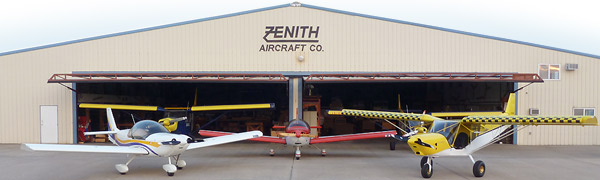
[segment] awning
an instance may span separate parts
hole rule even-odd
[[[312,74],[304,79],[305,81],[311,83],[345,82],[390,82],[413,81],[427,81],[450,82],[525,82],[544,82],[537,74],[515,73],[361,73],[359,74]]]
[[[76,73],[72,74],[53,74],[48,81],[48,83],[78,83],[119,82],[287,82],[289,79],[281,74],[231,74],[209,73]]]

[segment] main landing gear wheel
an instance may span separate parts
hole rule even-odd
[[[321,150],[321,155],[324,156],[326,156],[326,150],[324,149]]]
[[[170,176],[174,176],[174,173],[168,173],[167,171],[167,175]]]
[[[392,142],[389,143],[390,148],[389,146],[390,150],[392,150],[392,151],[396,149],[396,143],[398,142],[394,141]]]
[[[473,173],[475,177],[483,177],[485,173],[485,165],[483,161],[479,160],[478,161],[477,160],[473,166]]]
[[[270,149],[269,151],[269,155],[271,156],[275,156],[273,155],[275,154],[274,149]]]
[[[423,178],[429,178],[431,177],[433,172],[432,167],[430,164],[425,164],[421,169],[421,174]]]

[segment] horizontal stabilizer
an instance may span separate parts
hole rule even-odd
[[[590,125],[594,126],[598,125],[597,118],[594,116],[470,116],[462,119],[462,123],[485,124],[489,124],[512,125],[583,125]]]
[[[430,115],[424,114],[402,113],[394,112],[378,111],[356,110],[348,109],[344,109],[340,111],[329,110],[328,113],[330,115],[337,115],[350,116],[370,118],[378,119],[382,119],[405,120],[411,120],[418,121],[431,122],[435,120],[441,120],[441,119]]]
[[[115,134],[119,131],[96,131],[94,132],[84,132],[84,135],[88,136],[89,135],[93,135],[108,134]]]
[[[56,144],[22,144],[20,149],[31,151],[39,151],[62,152],[78,152],[101,153],[105,153],[128,154],[135,154],[146,155],[150,153],[142,148],[138,148],[129,146],[108,146],[86,145],[78,145]]]
[[[272,109],[276,106],[272,103],[266,103],[264,104],[249,104],[229,105],[222,105],[202,106],[195,106],[191,107],[191,111],[208,111],[227,110],[233,110],[252,109]]]
[[[198,148],[211,146],[228,143],[256,138],[263,136],[262,132],[258,131],[249,131],[249,132],[230,134],[232,135],[227,135],[210,138],[203,139],[203,142],[199,142],[193,143],[190,144],[187,149],[194,149]]]

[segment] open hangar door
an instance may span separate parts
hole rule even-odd
[[[498,75],[490,74],[433,74],[418,73],[422,76],[428,76],[428,78],[401,78],[412,74],[395,74],[341,75],[337,74],[313,75],[306,79],[304,89],[304,98],[316,98],[320,99],[322,115],[328,110],[353,109],[417,113],[456,112],[503,111],[504,103],[508,98],[509,93],[514,91],[516,82],[526,81],[521,79],[506,78],[507,74]],[[358,117],[329,116],[325,115],[322,119],[321,135],[332,135],[396,129],[392,126],[380,120],[375,120]],[[508,137],[505,143],[510,143],[513,137]],[[464,78],[451,78],[459,75]],[[488,78],[476,78],[480,76]]]
[[[120,73],[117,78],[106,80],[107,74],[94,74],[92,78],[76,82],[76,104],[86,103],[154,106],[163,107],[165,111],[113,110],[119,128],[127,129],[134,125],[134,121],[147,120],[157,120],[167,117],[189,117],[184,123],[188,130],[183,132],[196,137],[196,132],[200,129],[234,132],[244,132],[250,130],[267,130],[276,122],[288,120],[288,113],[287,79],[283,76],[271,75],[252,75],[253,78],[233,78],[241,75],[230,76],[222,74],[215,75],[219,78],[206,75],[202,78],[192,79],[175,78],[175,74],[169,74],[170,78],[163,80],[147,78],[128,79],[131,77]],[[106,110],[100,109],[81,108],[77,105],[76,110],[77,116],[77,126],[88,131],[100,131],[107,129]],[[272,109],[221,110],[217,111],[186,111],[186,107],[212,105],[259,104],[261,103],[271,103],[275,105]],[[69,74],[69,79],[63,79],[60,81],[77,80],[85,74]],[[163,77],[166,75],[146,74],[140,76]],[[79,141],[87,140],[78,137]],[[183,107],[183,109],[173,108],[172,107]]]

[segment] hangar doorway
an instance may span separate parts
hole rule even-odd
[[[113,110],[117,124],[121,128],[129,128],[133,126],[133,122],[147,119],[156,120],[167,117],[188,117],[185,124],[189,129],[190,135],[194,135],[200,129],[233,132],[246,132],[248,128],[264,130],[272,126],[273,122],[283,118],[287,119],[288,100],[286,90],[286,84],[280,83],[77,83],[77,104],[85,103],[104,104],[147,105],[153,106],[166,107],[166,111],[153,111]],[[193,112],[185,110],[170,109],[167,107],[185,107],[209,105],[256,104],[258,103],[274,103],[275,107],[271,109],[257,109],[214,111],[199,111]],[[77,107],[78,120],[88,120],[87,131],[100,131],[106,129],[106,122],[105,109],[90,109]],[[80,122],[78,126],[86,123]]]
[[[320,97],[323,110],[356,109],[399,112],[400,110],[411,113],[452,112],[493,111],[503,111],[503,98],[508,97],[508,94],[514,90],[514,83],[502,82],[395,82],[393,83],[323,83],[307,84],[310,93],[305,95]],[[368,132],[390,128],[384,124],[384,126],[374,124],[374,121],[367,120],[365,121],[361,118],[326,116],[323,125],[322,133],[337,134]]]

